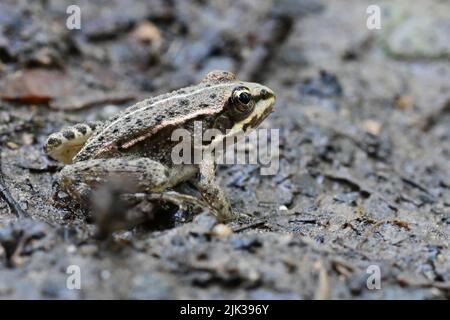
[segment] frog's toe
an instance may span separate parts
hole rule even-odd
[[[236,218],[236,215],[231,208],[227,200],[226,202],[218,203],[212,208],[215,215],[220,222],[225,222],[233,220]]]
[[[95,124],[79,124],[67,128],[61,131],[51,134],[48,138],[46,142],[43,147],[45,152],[49,157],[67,164],[72,163],[73,158],[81,149],[84,145],[87,140],[92,134],[95,128]]]

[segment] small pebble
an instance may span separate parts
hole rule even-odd
[[[76,251],[76,246],[74,245],[69,245],[66,249],[68,253],[75,253]]]
[[[92,255],[97,253],[98,251],[98,250],[97,246],[93,245],[84,245],[79,248],[79,252],[83,255]]]
[[[365,131],[373,135],[377,136],[380,134],[382,125],[378,122],[374,120],[370,120],[370,119],[363,122],[363,127]]]
[[[146,43],[156,42],[160,42],[161,40],[161,34],[159,30],[155,25],[150,22],[146,21],[138,26],[134,31],[133,33],[133,37],[137,39],[139,41]]]
[[[35,139],[33,134],[26,133],[24,134],[23,134],[22,138],[23,144],[27,145],[31,145],[33,144]]]
[[[231,229],[231,228],[224,224],[218,224],[213,228],[212,233],[212,235],[219,237],[226,237],[230,236],[233,232]]]
[[[14,150],[19,148],[19,144],[18,146],[16,143],[9,141],[7,143],[6,141],[6,146],[11,149]]]
[[[402,110],[407,110],[411,108],[413,104],[412,98],[409,96],[397,96],[394,101],[395,105],[396,108]]]

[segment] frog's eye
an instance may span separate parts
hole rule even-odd
[[[235,89],[233,93],[233,99],[234,97],[235,101],[239,101],[242,104],[246,105],[251,101],[252,97],[252,96],[248,88],[243,87],[239,87]]]
[[[243,104],[248,104],[251,100],[251,94],[247,92],[241,92],[238,97],[239,101]]]
[[[244,112],[251,108],[252,103],[252,95],[249,89],[245,87],[238,87],[234,89],[233,94],[233,100],[236,104],[236,108],[240,111]]]

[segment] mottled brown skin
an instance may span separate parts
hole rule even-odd
[[[80,203],[86,202],[91,189],[113,178],[122,177],[134,181],[131,192],[141,192],[162,193],[184,181],[191,180],[196,184],[203,198],[220,220],[227,220],[233,217],[232,211],[221,189],[214,181],[215,166],[213,157],[205,156],[200,164],[192,164],[174,165],[171,160],[171,150],[179,141],[171,141],[171,133],[178,128],[183,128],[192,133],[194,121],[201,121],[203,129],[216,128],[225,133],[227,129],[242,127],[246,130],[256,127],[271,112],[275,97],[270,89],[259,84],[237,81],[232,73],[224,71],[213,71],[199,84],[142,101],[124,110],[109,120],[93,124],[80,124],[51,135],[43,148],[49,156],[67,163],[59,175],[60,187]],[[239,98],[242,92],[251,96],[250,102],[243,104]]]

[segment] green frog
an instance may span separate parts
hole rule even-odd
[[[261,84],[238,81],[233,73],[220,70],[216,70],[207,74],[199,84],[144,100],[121,111],[113,117],[105,121],[78,124],[50,135],[43,147],[47,155],[66,164],[57,176],[58,184],[69,196],[82,205],[87,202],[91,191],[114,177],[120,177],[133,181],[130,193],[148,193],[165,194],[181,183],[189,180],[196,186],[203,200],[220,221],[226,221],[235,217],[223,191],[214,180],[215,172],[214,156],[206,153],[199,163],[174,164],[171,154],[173,148],[178,142],[170,138],[175,129],[184,129],[194,134],[194,122],[201,122],[202,130],[217,129],[221,133],[208,143],[203,143],[202,148],[211,148],[211,144],[218,144],[228,136],[240,131],[246,132],[258,126],[273,110],[275,95],[271,89]]]

